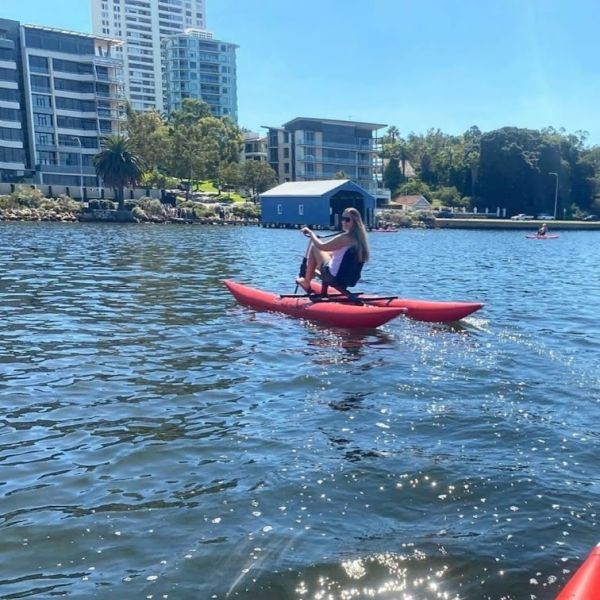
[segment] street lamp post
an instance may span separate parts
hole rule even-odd
[[[552,175],[556,177],[555,188],[554,209],[554,218],[556,221],[557,213],[557,204],[558,194],[559,178],[558,173],[554,172],[550,172],[549,175]]]
[[[80,190],[80,201],[82,202],[84,201],[83,186],[83,179],[82,156],[82,146],[80,138],[76,136],[71,136],[72,139],[76,141],[79,148],[79,168]]]

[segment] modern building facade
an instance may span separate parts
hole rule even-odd
[[[205,0],[91,0],[93,33],[123,40],[126,44],[119,50],[123,61],[125,77],[125,92],[134,109],[164,111],[163,83],[161,51],[161,39],[189,28],[205,29]]]
[[[263,162],[268,162],[268,154],[267,139],[266,137],[262,137],[257,133],[249,131],[244,131],[243,136],[243,147],[239,157],[241,162],[252,160]]]
[[[375,194],[381,186],[381,142],[375,133],[386,125],[349,121],[307,118],[296,118],[280,127],[268,127],[268,140],[269,163],[276,172],[281,183],[289,181],[329,180],[339,177],[348,178],[370,192]]]
[[[115,49],[123,42],[105,37],[33,25],[22,26],[19,22],[0,19],[0,181],[13,183],[26,182],[65,186],[98,186],[92,159],[100,151],[102,136],[118,132],[123,107],[122,62],[115,54]]]
[[[189,28],[186,31],[164,37],[162,41],[164,94],[165,110],[168,114],[181,108],[182,101],[187,98],[199,99],[208,103],[214,116],[219,117],[228,117],[237,123],[237,92],[236,51],[237,45],[214,39],[211,32]]]
[[[0,181],[5,182],[19,181],[27,175],[26,166],[27,162],[25,144],[26,139],[25,114],[24,110],[25,102],[20,39],[20,26],[18,22],[4,19],[0,19]]]
[[[98,186],[92,157],[100,151],[102,137],[117,132],[123,108],[122,62],[114,50],[122,45],[121,41],[99,36],[38,26],[21,26],[21,46],[25,101],[25,125],[30,167],[35,172],[34,181],[43,184],[82,186]]]

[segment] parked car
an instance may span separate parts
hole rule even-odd
[[[600,220],[600,216],[593,214],[587,216],[582,220],[587,221],[596,221]]]
[[[521,213],[511,217],[511,220],[516,221],[532,220],[535,218],[531,215],[529,215],[522,213]]]
[[[546,221],[553,220],[556,218],[552,215],[547,214],[545,213],[541,213],[543,214],[539,214],[536,218],[537,220],[541,220]]]
[[[451,211],[445,210],[439,210],[441,211],[434,212],[434,216],[440,218],[453,218],[455,214]]]

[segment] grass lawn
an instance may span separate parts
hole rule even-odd
[[[218,189],[214,185],[212,181],[208,180],[199,183],[195,185],[194,190],[210,194],[218,195]],[[231,192],[224,192],[217,198],[223,199],[231,198],[235,202],[244,202],[245,198],[237,193]]]

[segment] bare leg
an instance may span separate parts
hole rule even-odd
[[[311,282],[314,277],[317,265],[319,265],[330,260],[331,254],[328,252],[320,250],[315,246],[311,244],[308,256],[306,273],[304,278],[300,277],[296,279],[296,283],[306,291],[310,291],[310,286]]]

